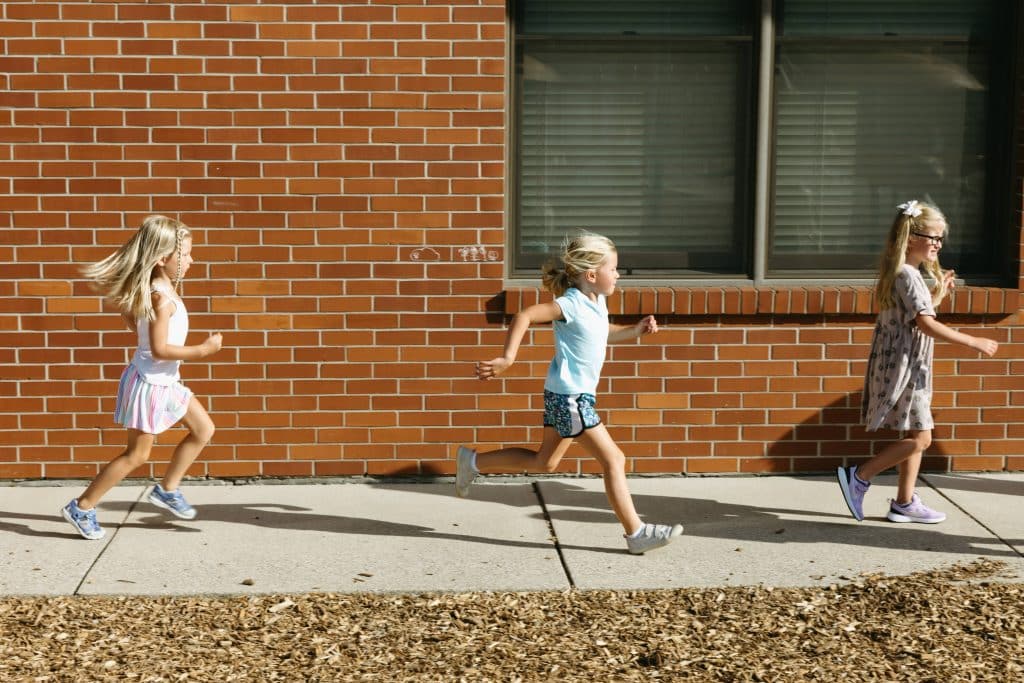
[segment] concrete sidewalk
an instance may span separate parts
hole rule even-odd
[[[99,518],[108,535],[101,541],[85,541],[59,516],[59,508],[83,489],[84,485],[0,485],[0,595],[173,595],[380,591],[398,592],[664,588],[738,585],[805,586],[843,582],[867,571],[902,574],[983,558],[1003,561],[1024,581],[1024,474],[924,475],[918,489],[925,502],[949,516],[939,525],[897,524],[886,522],[887,499],[895,494],[895,477],[881,477],[865,499],[866,521],[852,520],[833,477],[640,477],[629,480],[636,507],[646,521],[684,523],[685,533],[669,546],[644,556],[629,555],[598,478],[481,478],[466,499],[455,498],[453,483],[336,482],[235,485],[187,481],[182,489],[200,514],[192,521],[178,520],[146,501],[147,484],[117,486],[99,507]]]

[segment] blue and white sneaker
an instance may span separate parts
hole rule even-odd
[[[865,482],[856,476],[857,466],[851,466],[847,468],[837,467],[837,478],[845,501],[853,517],[858,521],[863,521],[864,517],[863,508],[863,499],[871,483]]]
[[[190,520],[196,518],[196,509],[189,504],[179,490],[175,490],[170,492],[165,491],[160,484],[156,484],[147,499],[153,504],[164,509],[168,510],[177,517],[183,519]]]
[[[88,510],[83,510],[78,507],[77,499],[73,499],[65,506],[61,510],[62,515],[76,530],[83,537],[90,540],[97,540],[102,539],[105,535],[105,531],[98,523],[96,516],[95,508]]]

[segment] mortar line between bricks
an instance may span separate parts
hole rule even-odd
[[[539,486],[539,482],[532,482],[532,487],[539,502],[553,542],[567,580],[571,589],[575,589],[576,585],[562,549],[545,501]]]
[[[1001,542],[1015,554],[1019,557],[1024,558],[1024,555],[1015,546],[1005,539],[965,508],[948,496],[928,479],[925,474],[920,477],[932,489],[984,529],[994,538]]]
[[[111,534],[86,570],[72,594],[75,596],[80,595],[80,590],[88,578],[99,561],[111,545],[123,526],[124,522],[128,520],[134,510],[140,502],[148,487],[143,486],[135,501],[133,501],[122,520],[118,525],[116,530]]]

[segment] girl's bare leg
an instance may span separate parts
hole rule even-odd
[[[625,457],[621,450],[614,442],[604,425],[600,424],[583,432],[578,438],[590,454],[598,460],[602,468],[605,491],[614,513],[623,527],[627,535],[634,533],[642,526],[642,522],[637,514],[629,491],[624,469]]]
[[[92,509],[112,487],[119,483],[134,470],[147,462],[155,439],[154,435],[145,433],[134,429],[128,429],[128,446],[120,455],[103,467],[87,488],[78,498],[78,505],[80,509],[87,510]]]
[[[165,491],[172,491],[176,490],[187,471],[203,449],[213,437],[215,427],[207,412],[198,399],[193,396],[190,401],[187,411],[181,422],[190,431],[176,448],[162,480],[161,485]]]
[[[550,473],[555,471],[560,461],[574,439],[561,437],[553,427],[545,427],[543,441],[538,451],[519,447],[502,449],[476,454],[476,468],[482,473],[502,473],[531,472]]]
[[[908,436],[891,444],[871,459],[857,468],[857,476],[868,482],[875,476],[892,467],[899,467],[899,480],[897,498],[898,503],[908,503],[913,494],[922,459],[923,453],[931,444],[931,430],[907,431]]]
[[[923,456],[923,450],[918,450],[897,466],[899,475],[898,482],[898,489],[896,502],[900,504],[905,504],[910,502],[914,493],[915,486]]]

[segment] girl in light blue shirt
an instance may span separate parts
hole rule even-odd
[[[543,442],[537,450],[518,447],[480,453],[463,446],[459,447],[457,457],[456,493],[465,497],[473,481],[480,472],[554,472],[574,439],[578,439],[584,447],[601,464],[606,493],[615,515],[623,527],[629,553],[640,554],[663,546],[682,533],[682,525],[644,524],[636,513],[625,476],[625,457],[597,416],[595,394],[608,343],[630,340],[658,330],[654,316],[649,316],[630,326],[609,324],[606,300],[614,291],[618,277],[616,248],[608,238],[590,233],[583,233],[566,242],[560,258],[544,267],[542,283],[556,297],[553,302],[530,306],[515,315],[508,331],[503,356],[476,364],[476,376],[484,381],[499,376],[514,363],[521,341],[531,324],[554,322],[555,355],[548,369],[544,394],[545,409]]]

